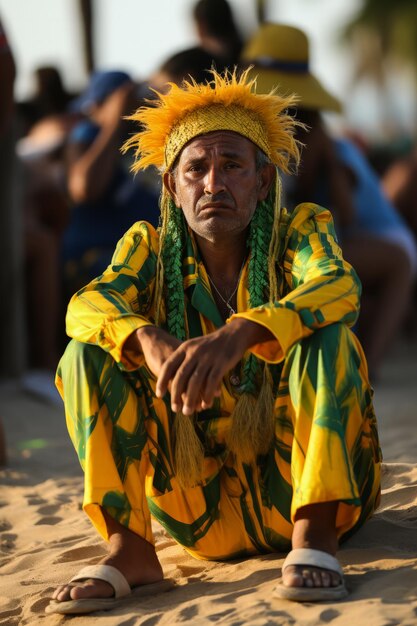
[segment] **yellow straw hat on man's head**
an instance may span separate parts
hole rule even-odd
[[[264,23],[244,47],[241,58],[242,62],[253,67],[250,72],[250,76],[257,77],[257,93],[268,93],[273,88],[277,88],[280,94],[290,93],[298,95],[300,107],[308,109],[341,112],[342,108],[341,103],[325,89],[319,81],[310,73],[309,60],[309,44],[308,39],[304,32],[295,27],[281,24]]]
[[[248,78],[248,70],[239,76],[235,73],[222,75],[212,70],[213,79],[205,84],[185,81],[181,86],[171,83],[169,91],[165,94],[157,93],[158,99],[149,104],[138,109],[129,119],[137,121],[142,129],[123,146],[124,151],[134,147],[136,154],[136,159],[132,169],[135,171],[153,165],[163,171],[169,170],[174,164],[181,151],[189,141],[198,136],[216,131],[233,131],[247,138],[262,150],[277,167],[283,171],[288,171],[290,162],[299,160],[298,144],[294,137],[297,122],[286,110],[296,104],[296,98],[292,94],[285,97],[271,93],[256,94],[256,80]]]

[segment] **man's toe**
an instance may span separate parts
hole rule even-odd
[[[74,600],[89,598],[108,598],[114,596],[114,589],[110,584],[104,581],[95,579],[90,579],[71,587],[70,594],[70,598]]]
[[[64,601],[71,599],[71,586],[67,585],[61,585],[61,586],[57,588],[53,595],[53,599],[61,602]]]
[[[300,569],[294,566],[289,566],[285,571],[283,575],[283,585],[291,587],[300,587],[304,586],[304,578],[302,573]]]
[[[310,588],[315,587],[323,587],[327,588],[331,587],[335,587],[339,585],[341,581],[338,573],[327,570],[314,567],[306,567],[288,566],[283,575],[283,583],[285,586],[296,587],[306,587]]]
[[[320,570],[314,569],[311,572],[312,579],[314,584],[314,587],[319,587],[326,586],[323,576],[323,572],[320,571]]]

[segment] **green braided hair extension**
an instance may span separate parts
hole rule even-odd
[[[259,202],[251,222],[248,243],[250,250],[250,255],[248,273],[248,287],[251,309],[259,306],[270,300],[269,277],[268,273],[269,265],[268,261],[269,249],[272,233],[274,213],[271,203],[271,193],[266,200]],[[255,356],[251,354],[246,361],[243,371],[243,375],[245,383],[245,391],[254,395],[257,393],[256,377],[259,377],[261,364]]]
[[[270,299],[270,285],[268,267],[268,261],[274,221],[274,195],[271,191],[265,201],[259,202],[251,222],[248,244],[251,254],[249,265],[249,270],[248,283],[251,307],[260,306]]]
[[[185,298],[183,285],[182,264],[182,255],[185,243],[186,228],[182,210],[178,208],[167,193],[163,191],[161,199],[161,209],[160,244],[157,269],[156,302],[156,307],[159,314],[161,308],[163,295],[165,292],[166,314],[166,320],[168,332],[183,342],[187,337],[185,322]],[[202,469],[204,458],[204,448],[197,434],[195,427],[195,416],[185,416],[179,411],[175,416],[173,424],[173,437],[174,463],[178,482],[184,488],[194,486],[201,478]]]
[[[162,209],[162,221],[160,229],[160,246],[158,258],[157,285],[157,294],[160,300],[157,304],[157,310],[159,314],[163,291],[165,286],[166,315],[168,332],[182,341],[186,339],[185,314],[185,305],[182,269],[182,254],[185,243],[185,228],[183,214],[170,197],[164,194],[161,201]]]
[[[251,353],[246,359],[243,368],[242,394],[237,401],[233,414],[231,429],[228,440],[229,449],[244,462],[250,462],[258,454],[267,454],[273,439],[275,426],[274,419],[274,398],[272,377],[268,365],[263,363]],[[277,300],[276,259],[279,238],[276,234],[279,217],[279,189],[277,185],[268,195],[265,201],[259,202],[251,222],[248,243],[250,254],[248,274],[248,285],[250,304],[252,308]]]

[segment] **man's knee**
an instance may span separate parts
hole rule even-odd
[[[107,358],[111,358],[98,346],[82,342],[72,339],[67,346],[58,366],[58,376],[65,378],[66,374],[69,372],[79,371],[80,369],[88,371],[90,369],[102,368],[106,359]]]
[[[310,358],[325,354],[329,355],[333,354],[335,358],[342,346],[346,346],[349,350],[353,344],[350,330],[343,323],[335,323],[315,330],[311,336],[306,337],[293,346],[292,350],[289,355],[291,360],[297,355],[302,355],[302,359]]]
[[[350,331],[345,324],[339,323],[334,323],[318,329],[313,334],[302,341],[308,347],[315,349],[322,349],[323,347],[327,349],[338,348],[340,345],[341,341],[346,341],[350,343]]]
[[[338,371],[344,371],[346,376],[360,369],[363,358],[359,345],[352,332],[344,323],[334,323],[316,330],[313,334],[296,344],[288,355],[287,364],[291,378],[295,375],[299,377],[307,373],[312,383],[316,384],[318,376],[322,375],[324,366],[328,380],[335,380]]]

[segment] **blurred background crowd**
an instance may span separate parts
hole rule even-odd
[[[284,178],[284,203],[290,209],[302,201],[318,202],[332,211],[343,252],[356,269],[363,283],[362,310],[356,330],[365,346],[372,378],[377,381],[380,366],[397,337],[415,337],[417,301],[416,279],[417,262],[417,3],[412,0],[351,0],[179,0],[154,0],[151,7],[137,0],[40,0],[33,4],[20,0],[0,0],[0,236],[1,240],[0,377],[19,377],[26,388],[54,400],[53,373],[66,342],[64,318],[67,303],[72,294],[106,268],[118,239],[134,221],[144,219],[157,226],[160,182],[156,172],[149,171],[134,177],[129,173],[131,155],[122,155],[119,148],[133,129],[125,117],[153,95],[152,89],[164,91],[169,81],[177,83],[192,76],[197,82],[210,79],[209,70],[252,66],[260,89],[299,93],[299,103],[294,113],[307,126],[298,137],[305,145],[298,174]]]

